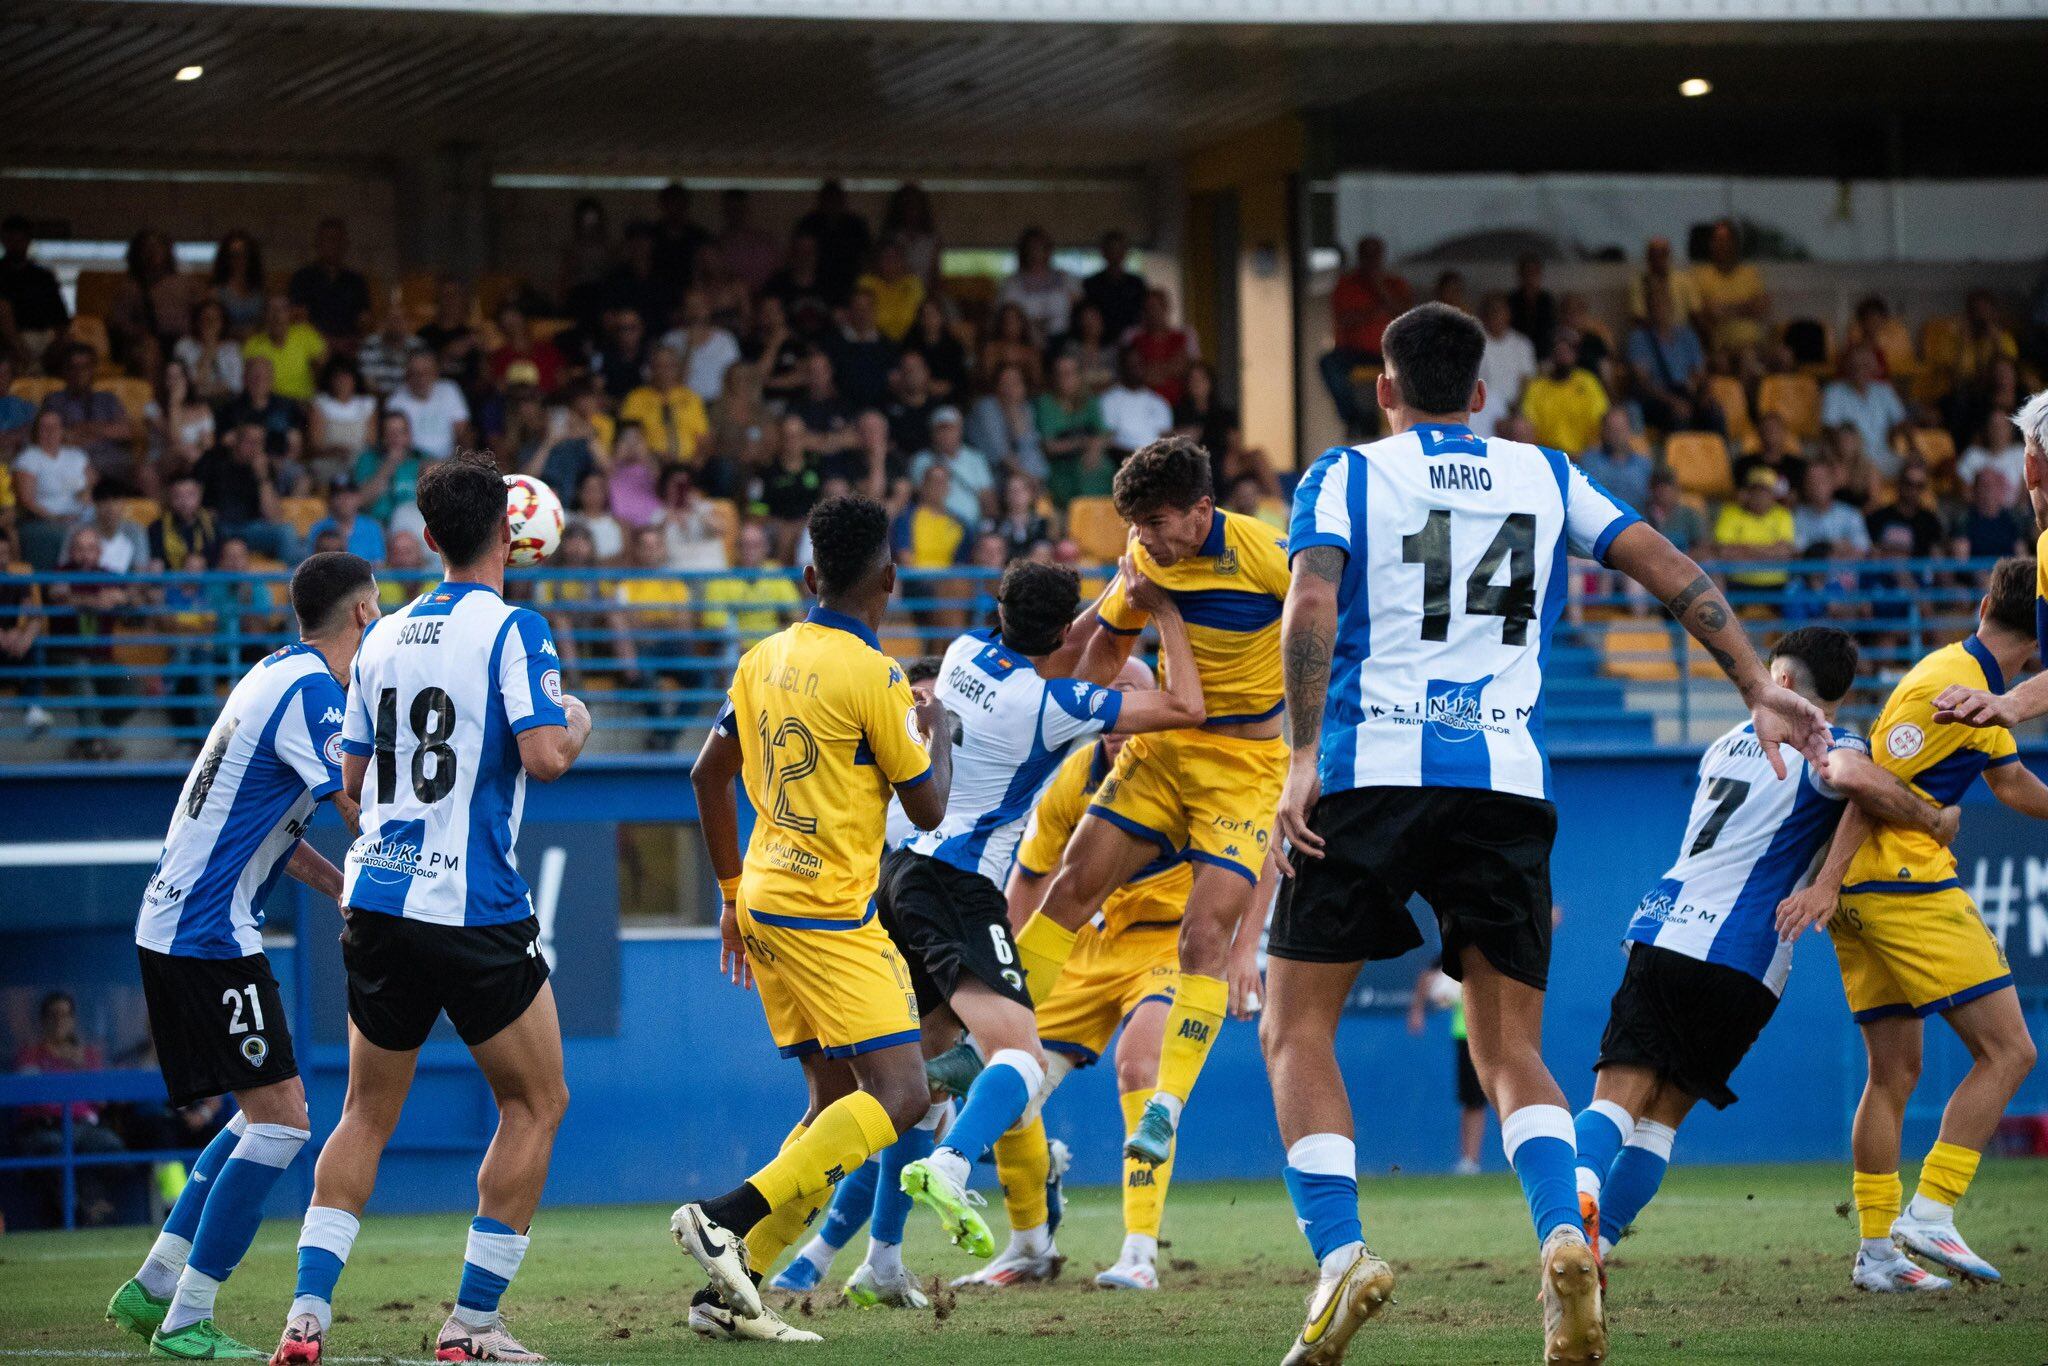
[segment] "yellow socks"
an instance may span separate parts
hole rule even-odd
[[[1126,1235],[1143,1235],[1156,1241],[1161,1227],[1164,1202],[1174,1159],[1169,1155],[1168,1160],[1154,1167],[1126,1155],[1123,1166],[1123,1216]],[[1120,1101],[1125,1121],[1125,1133],[1134,1130],[1151,1094],[1145,1090],[1135,1090],[1120,1094]]]
[[[898,1136],[882,1104],[866,1092],[855,1091],[830,1104],[802,1133],[794,1136],[777,1156],[747,1180],[773,1213],[801,1197],[826,1197],[837,1180],[859,1168],[871,1155],[894,1142]]]
[[[758,1274],[765,1275],[781,1252],[803,1232],[829,1198],[829,1192],[822,1192],[814,1196],[803,1197],[774,1209],[747,1233],[745,1243],[748,1267]],[[779,1151],[787,1151],[807,1130],[807,1123],[800,1121],[785,1138]]]
[[[1158,1072],[1157,1089],[1184,1103],[1192,1091],[1227,1012],[1228,985],[1218,978],[1184,973],[1179,977],[1175,1000],[1168,1013]]]
[[[1981,1153],[1942,1141],[1937,1141],[1924,1159],[1915,1195],[1951,1208],[1959,1204],[1968,1188],[1981,1160]]]
[[[1046,1224],[1050,1218],[1045,1190],[1050,1170],[1050,1152],[1042,1118],[1033,1118],[1029,1124],[1016,1127],[1005,1133],[993,1146],[1007,1216],[1013,1231],[1037,1228]]]
[[[1034,1003],[1042,1002],[1051,992],[1074,948],[1078,937],[1077,932],[1065,928],[1039,912],[1034,914],[1012,938],[1018,957],[1026,973],[1027,987]]]
[[[1859,1236],[1865,1239],[1889,1239],[1892,1224],[1901,1211],[1902,1186],[1898,1173],[1872,1174],[1858,1171],[1853,1174],[1852,1191],[1859,1227]]]

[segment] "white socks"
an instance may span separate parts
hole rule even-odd
[[[1902,1255],[1887,1236],[1879,1238],[1863,1238],[1860,1245],[1862,1254],[1871,1261],[1886,1261]]]
[[[1166,1112],[1170,1122],[1176,1130],[1184,1107],[1184,1101],[1180,1098],[1163,1091],[1155,1091],[1150,1103],[1159,1104]]]
[[[1916,1220],[1935,1223],[1954,1223],[1954,1207],[1916,1193],[1907,1206],[1907,1215]]]
[[[1320,1261],[1320,1275],[1322,1279],[1328,1280],[1340,1277],[1364,1247],[1363,1242],[1353,1241],[1334,1249]]]
[[[866,1257],[866,1262],[879,1275],[894,1279],[903,1277],[904,1271],[900,1244],[871,1240]]]
[[[196,1270],[188,1265],[180,1276],[172,1302],[161,1327],[162,1333],[169,1334],[211,1316],[221,1282]]]
[[[942,1146],[936,1148],[929,1162],[963,1187],[968,1183],[972,1169],[968,1160],[955,1149]]]
[[[190,1240],[160,1231],[150,1252],[135,1278],[148,1295],[159,1300],[172,1298],[191,1250]]]
[[[1050,1253],[1052,1245],[1047,1225],[1041,1224],[1032,1228],[1013,1231],[1009,1252],[1019,1256],[1040,1257]]]
[[[1150,1235],[1132,1233],[1126,1235],[1119,1260],[1127,1262],[1141,1262],[1149,1265],[1156,1262],[1158,1245],[1156,1238]]]

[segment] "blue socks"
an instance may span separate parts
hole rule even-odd
[[[878,1187],[878,1161],[871,1159],[839,1183],[815,1237],[834,1250],[843,1248],[869,1219]]]
[[[1354,1140],[1344,1135],[1325,1133],[1305,1136],[1288,1148],[1284,1180],[1302,1229],[1318,1262],[1329,1272],[1333,1258],[1364,1242],[1359,1214]]]
[[[921,1123],[907,1131],[878,1155],[879,1177],[873,1194],[870,1236],[872,1242],[899,1244],[903,1241],[905,1224],[913,1203],[912,1198],[901,1190],[901,1171],[910,1163],[932,1155],[935,1147],[933,1128]]]
[[[1639,1119],[1630,1138],[1614,1160],[1605,1179],[1600,1212],[1600,1234],[1603,1248],[1613,1245],[1655,1195],[1667,1170],[1675,1139],[1675,1129],[1653,1121]]]
[[[1015,1049],[997,1050],[974,1081],[943,1146],[960,1154],[970,1166],[992,1149],[996,1141],[1018,1123],[1044,1079],[1044,1066],[1027,1052]]]
[[[1618,1103],[1597,1098],[1575,1118],[1578,1190],[1599,1198],[1606,1175],[1634,1127],[1634,1120]]]
[[[1522,1185],[1539,1241],[1546,1240],[1553,1230],[1562,1225],[1580,1227],[1575,1170],[1577,1162],[1576,1137],[1572,1115],[1560,1105],[1532,1105],[1502,1117],[1502,1146]]]
[[[291,1319],[308,1313],[318,1319],[323,1333],[331,1326],[334,1289],[360,1229],[357,1217],[337,1208],[313,1206],[307,1210],[298,1245],[298,1267],[294,1301],[287,1315]]]
[[[217,1177],[248,1126],[246,1116],[238,1113],[210,1142],[195,1161],[186,1185],[178,1197],[163,1226],[163,1233],[191,1242],[197,1233],[202,1211]]]
[[[216,1175],[209,1179],[189,1255],[161,1329],[168,1334],[212,1316],[217,1292],[243,1258],[261,1223],[264,1204],[280,1176],[296,1157],[311,1134],[305,1129],[268,1123],[246,1123]]]
[[[500,1221],[480,1215],[472,1220],[454,1314],[458,1321],[475,1330],[487,1329],[498,1319],[499,1301],[517,1272],[531,1240]]]

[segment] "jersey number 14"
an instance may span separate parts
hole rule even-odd
[[[1513,647],[1527,644],[1528,624],[1535,611],[1534,514],[1509,514],[1467,579],[1465,614],[1501,617],[1502,643]],[[1431,509],[1421,529],[1402,537],[1402,561],[1423,566],[1423,607],[1421,639],[1439,643],[1448,639],[1453,571],[1452,513],[1445,509]],[[1509,581],[1504,585],[1493,582],[1506,561]]]

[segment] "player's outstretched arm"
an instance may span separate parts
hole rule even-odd
[[[1111,630],[1104,614],[1119,595],[1126,598],[1144,578],[1127,553],[1120,559],[1117,574],[1113,575],[1099,598],[1083,617],[1087,634],[1081,645],[1073,676],[1100,686],[1109,686],[1129,659],[1137,642],[1143,623],[1138,620],[1136,629]],[[1127,610],[1117,613],[1122,619],[1129,619],[1136,604],[1127,604]]]
[[[1813,703],[1773,682],[1722,592],[1699,566],[1647,523],[1635,523],[1616,536],[1608,550],[1607,564],[1632,578],[1659,599],[1692,637],[1700,642],[1737,687],[1750,710],[1758,738],[1777,776],[1782,780],[1788,773],[1778,752],[1779,744],[1791,744],[1817,766],[1827,751],[1830,735],[1827,719]]]
[[[1160,689],[1124,693],[1113,731],[1124,734],[1198,727],[1206,722],[1206,708],[1185,621],[1171,597],[1134,567],[1126,583],[1131,584],[1129,600],[1133,606],[1150,614],[1159,631],[1165,678]]]
[[[933,830],[942,822],[948,805],[952,772],[950,725],[944,707],[934,698],[925,698],[916,708],[917,718],[928,740],[930,761],[929,776],[908,787],[897,787],[896,792],[906,814],[920,830]]]
[[[536,725],[517,736],[523,766],[528,775],[542,782],[552,782],[564,775],[580,755],[590,733],[592,722],[586,706],[573,696],[563,695],[562,704],[566,718],[565,726]]]
[[[2000,802],[2016,812],[2037,819],[2048,819],[2048,787],[2022,763],[2013,762],[1986,769],[1984,775],[1986,783]]]
[[[1859,805],[1852,801],[1845,807],[1824,860],[1809,884],[1781,901],[1776,912],[1776,928],[1782,940],[1794,941],[1809,928],[1825,929],[1838,907],[1841,888],[1852,859],[1875,827]]]
[[[1884,770],[1860,751],[1844,747],[1829,751],[1821,771],[1828,784],[1868,815],[1874,824],[1916,829],[1935,837],[1946,845],[1953,841],[1960,815],[1959,807],[1945,807],[1920,796],[1889,771]]]
[[[1977,728],[1996,727],[2010,728],[2048,713],[2048,672],[2034,676],[2002,695],[1956,685],[1944,689],[1936,698],[1934,720],[1941,724],[1958,723]]]
[[[1282,618],[1282,668],[1290,763],[1277,815],[1274,857],[1283,875],[1292,876],[1295,871],[1282,845],[1302,856],[1321,857],[1322,841],[1309,827],[1309,815],[1320,795],[1319,742],[1335,640],[1337,617],[1337,587],[1348,559],[1347,551],[1332,545],[1314,545],[1296,554]]]

